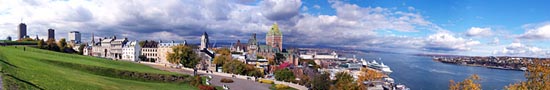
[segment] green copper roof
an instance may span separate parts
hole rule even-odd
[[[271,29],[267,34],[267,36],[282,36],[282,32],[279,30],[278,25],[277,23],[274,23],[271,28]]]

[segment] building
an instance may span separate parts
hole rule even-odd
[[[209,40],[208,35],[205,31],[201,37],[201,41],[200,48],[201,50],[205,50],[205,49],[209,48]]]
[[[282,40],[283,38],[282,33],[279,29],[277,23],[274,23],[269,32],[267,32],[266,39],[266,45],[269,46],[276,48],[280,49],[278,50],[281,51],[282,51],[282,43],[283,45]]]
[[[74,45],[75,44],[80,44],[81,42],[81,33],[77,31],[71,31],[70,33],[69,31],[68,38],[69,43]]]
[[[127,38],[121,39],[115,37],[117,36],[112,36],[114,37],[108,38],[100,39],[100,42],[93,45],[92,55],[97,57],[101,57],[115,59],[122,59],[122,49],[124,45],[128,42]]]
[[[167,59],[167,55],[170,53],[173,53],[173,47],[176,46],[180,45],[184,45],[187,43],[185,42],[181,43],[177,43],[174,41],[167,43],[159,43],[157,51],[158,59],[157,63],[164,64],[170,64]]]
[[[141,49],[140,45],[139,45],[137,40],[133,41],[132,41],[125,44],[122,49],[122,60],[126,60],[135,62],[139,61],[139,55],[141,55]]]
[[[48,28],[48,39],[52,39],[55,40],[55,30],[50,28],[49,30]]]
[[[242,53],[246,52],[247,45],[245,44],[243,44],[239,41],[241,40],[237,40],[236,44],[232,45],[230,49],[231,52],[237,52]]]
[[[151,62],[155,62],[159,59],[158,56],[158,47],[159,43],[154,41],[150,41],[146,40],[143,45],[141,51],[142,54],[140,54],[144,56],[148,59],[147,60],[143,60],[141,61]]]
[[[21,40],[25,38],[25,37],[29,37],[27,35],[27,25],[24,23],[20,23],[19,26],[18,30],[19,28],[19,35],[18,39]]]

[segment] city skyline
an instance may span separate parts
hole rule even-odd
[[[114,35],[141,40],[159,40],[198,41],[202,32],[207,32],[212,40],[222,41],[226,40],[246,42],[252,33],[263,35],[267,33],[273,23],[278,23],[280,29],[284,35],[285,44],[292,44],[306,46],[321,46],[342,47],[360,50],[372,50],[405,53],[423,54],[427,53],[442,54],[484,56],[501,55],[516,56],[547,57],[550,53],[549,47],[550,31],[550,16],[544,9],[550,7],[536,1],[527,2],[515,1],[439,1],[435,2],[431,1],[358,1],[354,0],[344,1],[338,1],[330,0],[326,1],[272,0],[261,1],[251,0],[231,0],[227,1],[205,0],[170,0],[161,2],[155,1],[141,1],[137,2],[129,1],[77,0],[57,1],[31,0],[27,1],[4,0],[0,2],[0,19],[4,20],[0,25],[0,30],[8,32],[0,34],[1,40],[11,35],[12,39],[18,35],[17,25],[24,22],[27,26],[27,36],[39,35],[42,39],[47,37],[47,29],[51,28],[55,29],[56,39],[67,38],[69,31],[81,31],[83,42],[89,42],[91,33],[95,33],[96,37],[109,37]],[[265,40],[264,36],[259,36],[259,40]]]

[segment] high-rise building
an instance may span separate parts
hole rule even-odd
[[[274,23],[270,31],[268,33],[267,31],[266,40],[266,45],[269,46],[276,48],[278,48],[280,52],[281,50],[282,52],[282,37],[283,39],[282,33],[279,29],[277,23]]]
[[[202,50],[206,50],[209,46],[209,41],[208,34],[205,32],[204,32],[201,38],[201,42],[200,49]]]
[[[49,29],[48,30],[48,39],[52,39],[55,40],[55,30],[51,28]]]
[[[18,30],[19,28],[19,35],[18,39],[21,40],[27,36],[27,25],[24,23],[20,23],[19,26]]]
[[[71,31],[68,36],[68,39],[70,43],[77,44],[81,43],[81,33],[77,31]]]

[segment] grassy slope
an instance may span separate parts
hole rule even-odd
[[[0,59],[12,65],[2,64],[12,67],[6,70],[6,66],[2,66],[3,70],[11,75],[36,85],[37,86],[44,89],[52,89],[56,90],[63,89],[94,89],[117,90],[136,90],[140,89],[147,90],[149,89],[164,90],[198,89],[187,84],[171,83],[149,82],[121,79],[87,73],[83,71],[78,70],[43,62],[42,60],[50,60],[95,66],[140,72],[167,74],[177,74],[175,73],[167,72],[152,68],[145,65],[137,64],[129,62],[100,59],[93,57],[60,53],[26,47],[27,51],[23,51],[21,46],[17,48],[9,47],[0,47]]]

